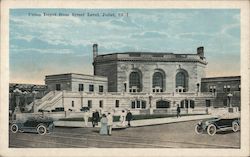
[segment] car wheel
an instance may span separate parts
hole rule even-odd
[[[216,132],[216,126],[214,124],[210,124],[207,128],[207,133],[211,136],[213,136]]]
[[[18,131],[18,125],[16,124],[12,124],[11,126],[11,130],[13,133],[17,133]]]
[[[41,125],[37,127],[37,130],[38,134],[42,135],[46,134],[46,127],[43,125]]]
[[[234,121],[232,124],[232,129],[235,133],[236,132],[239,130],[239,124],[238,123]]]
[[[202,127],[201,126],[197,124],[195,127],[195,131],[197,134],[201,134],[203,131]]]

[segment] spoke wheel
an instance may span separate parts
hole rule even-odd
[[[216,132],[216,126],[214,124],[210,124],[207,128],[207,133],[211,136],[213,136]]]
[[[11,130],[13,133],[17,133],[18,132],[18,128],[17,124],[12,124],[11,126]]]
[[[232,129],[235,133],[236,132],[239,130],[239,126],[237,122],[233,122],[232,125]]]
[[[201,126],[197,124],[195,127],[195,130],[196,134],[200,134],[204,131],[203,130]]]
[[[46,134],[46,127],[43,125],[41,125],[37,127],[37,130],[38,134],[42,135]]]

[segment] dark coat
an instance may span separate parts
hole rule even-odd
[[[177,107],[177,112],[180,113],[180,107]]]
[[[99,112],[94,112],[92,115],[92,121],[98,122],[100,117],[99,114]]]
[[[132,117],[132,113],[130,112],[128,112],[126,116],[126,120],[129,121],[131,121],[133,116]]]

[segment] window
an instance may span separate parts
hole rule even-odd
[[[231,86],[229,85],[224,85],[223,91],[226,92],[230,92],[231,88],[230,90]]]
[[[94,92],[94,85],[89,85],[89,92]]]
[[[239,85],[238,88],[239,92],[241,89],[241,85]]]
[[[101,84],[99,87],[99,92],[103,92],[103,86]]]
[[[56,84],[56,90],[59,91],[61,90],[61,84]]]
[[[118,108],[119,108],[119,100],[116,100],[115,103],[115,107]]]
[[[170,102],[162,100],[158,101],[156,103],[156,108],[170,108]]]
[[[211,100],[206,100],[205,103],[206,103],[206,107],[210,107],[211,105]]]
[[[130,92],[140,92],[141,90],[141,85],[142,87],[141,82],[141,77],[139,72],[131,72],[129,78],[129,84]]]
[[[138,100],[134,101],[131,101],[131,108],[133,109],[137,108],[138,109],[142,108],[140,109],[145,109],[146,107],[146,101],[142,100]]]
[[[141,106],[140,101],[137,100],[137,103],[136,108],[140,108]]]
[[[73,108],[74,106],[74,102],[73,100],[71,105],[72,105]]]
[[[153,75],[153,92],[162,92],[163,91],[164,77],[162,73],[160,72],[155,72]]]
[[[103,108],[103,100],[100,100],[99,103],[99,107],[102,108]]]
[[[88,100],[88,108],[92,108],[92,100]]]
[[[135,101],[132,101],[131,104],[131,108],[134,109],[135,107]]]
[[[179,92],[187,92],[188,88],[188,76],[187,72],[182,70],[183,71],[178,72],[176,75],[176,89],[177,87],[176,91]]]
[[[210,87],[209,85],[209,92],[214,93],[216,92],[216,86],[215,85],[211,85]]]
[[[84,91],[84,85],[83,84],[79,84],[79,88],[78,91]]]

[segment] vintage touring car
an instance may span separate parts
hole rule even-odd
[[[238,117],[225,117],[221,116],[223,117],[218,117],[205,120],[200,121],[195,127],[195,131],[198,135],[199,134],[206,132],[211,136],[215,135],[217,132],[224,131],[232,130],[232,131],[236,132],[240,130],[240,118]]]
[[[47,133],[49,133],[53,131],[54,127],[53,119],[46,117],[33,117],[28,119],[24,122],[19,121],[13,122],[10,128],[11,132],[16,133],[19,131],[20,132],[33,132],[37,133],[41,135],[43,135]]]

